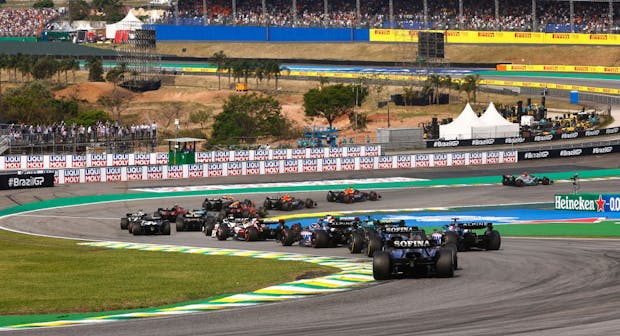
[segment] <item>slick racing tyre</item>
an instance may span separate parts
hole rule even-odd
[[[490,230],[485,233],[485,234],[487,238],[487,244],[486,249],[489,250],[499,250],[499,249],[501,245],[501,238],[499,232],[495,230]]]
[[[549,185],[553,182],[547,177],[543,177],[542,180],[542,184],[545,185]]]
[[[134,236],[142,235],[142,228],[139,223],[135,223],[132,225],[131,232]]]
[[[290,246],[294,243],[295,239],[294,231],[288,228],[284,228],[283,231],[281,241],[282,246]]]
[[[259,233],[256,227],[248,227],[245,232],[245,240],[248,241],[257,241],[258,239]]]
[[[164,221],[164,223],[162,225],[161,233],[164,235],[170,235],[171,233],[171,226],[169,221]]]
[[[391,277],[391,261],[388,253],[382,251],[374,254],[373,260],[373,275],[374,279],[379,280],[389,280]]]
[[[445,244],[445,248],[451,250],[453,253],[453,265],[455,270],[458,269],[458,253],[457,255],[458,249],[455,243]]]
[[[372,191],[371,191],[368,196],[368,199],[371,201],[377,201],[380,197],[376,192]]]
[[[355,232],[351,234],[351,235],[349,247],[349,251],[353,254],[361,253],[363,247],[364,237],[361,233],[357,232]]]
[[[220,225],[217,230],[216,235],[217,239],[221,241],[225,240],[228,238],[228,234],[229,230],[228,226],[220,224]]]
[[[305,202],[305,207],[308,208],[314,208],[316,204],[312,199],[308,198],[307,198]]]
[[[121,230],[125,230],[128,229],[128,219],[125,217],[120,219],[120,226]]]
[[[315,248],[324,248],[328,247],[329,243],[329,236],[327,232],[320,230],[318,230],[313,232],[312,237],[312,246]]]
[[[453,277],[454,273],[453,255],[453,251],[451,249],[443,248],[438,251],[439,256],[435,265],[437,276],[442,277]]]
[[[176,231],[179,232],[184,231],[184,220],[182,216],[181,216],[177,218],[176,223]]]
[[[328,192],[326,198],[327,202],[336,202],[337,200],[337,199],[336,195],[332,192]]]
[[[205,236],[210,237],[214,228],[215,223],[205,223],[204,228],[204,232]]]
[[[381,251],[382,243],[381,239],[377,236],[370,236],[369,239],[366,255],[369,257],[373,257],[376,253]]]

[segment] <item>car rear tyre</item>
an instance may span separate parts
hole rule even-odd
[[[206,223],[204,227],[204,232],[205,236],[210,237],[212,234],[214,227],[214,223]]]
[[[542,180],[542,184],[545,185],[549,185],[551,184],[551,180],[547,177],[543,177]]]
[[[377,252],[373,258],[373,275],[374,279],[379,280],[389,280],[391,277],[391,261],[388,253],[384,252]]]
[[[142,234],[142,229],[140,225],[141,224],[135,223],[132,225],[131,232],[134,236],[137,236]]]
[[[284,228],[283,230],[281,242],[282,246],[290,246],[294,243],[295,239],[294,231],[288,228]]]
[[[171,233],[171,226],[169,221],[164,221],[164,223],[162,225],[162,234],[165,235],[170,235]]]
[[[256,227],[248,227],[245,232],[245,237],[246,241],[257,241],[258,239],[259,233]]]
[[[220,225],[217,230],[216,232],[216,236],[218,240],[223,241],[227,239],[228,237],[228,227],[225,225]]]
[[[369,236],[369,241],[367,251],[367,253],[366,253],[368,257],[372,257],[377,253],[381,251],[382,244],[381,239],[377,236]]]
[[[292,202],[288,201],[283,203],[282,202],[281,209],[281,210],[286,211],[291,211],[292,209]]]
[[[451,243],[445,245],[445,248],[451,250],[453,253],[453,265],[455,270],[458,269],[458,249],[456,245],[457,244]]]
[[[313,232],[312,242],[312,246],[315,248],[324,248],[328,247],[329,243],[329,238],[328,233],[324,231],[319,230]]]
[[[307,198],[305,202],[305,207],[308,208],[313,208],[317,205],[316,204],[313,199]]]
[[[357,232],[355,232],[351,235],[349,247],[349,251],[353,254],[361,253],[363,247],[364,237],[361,233]]]
[[[125,230],[128,229],[128,219],[125,217],[120,219],[120,226],[121,230]]]
[[[376,192],[372,191],[369,194],[368,199],[371,201],[377,201],[379,199],[379,195]]]
[[[326,198],[327,202],[335,202],[337,199],[333,192],[328,192]]]
[[[182,217],[178,217],[176,221],[176,231],[179,232],[184,231],[184,221]]]
[[[439,257],[436,263],[436,272],[439,277],[453,277],[454,273],[453,252],[449,249],[443,248],[439,250]]]
[[[519,179],[515,181],[515,185],[518,187],[523,187],[524,185],[524,184],[523,180]]]
[[[487,236],[487,250],[499,250],[499,249],[501,245],[501,237],[498,231],[494,230],[490,230],[492,231],[488,231],[485,233]]]

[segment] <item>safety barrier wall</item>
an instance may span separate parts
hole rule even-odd
[[[146,25],[146,29],[152,29],[156,30],[156,39],[159,41],[174,41],[178,40],[197,41],[235,41],[258,42],[369,42],[369,29],[343,28],[306,28],[272,27],[228,26],[194,26],[172,25],[157,25]]]
[[[432,140],[426,141],[426,148],[432,148],[458,147],[465,146],[479,146],[502,145],[508,145],[535,142],[546,142],[550,141],[591,137],[616,134],[620,132],[620,127],[615,127],[613,128],[599,129],[593,130],[556,134],[538,135],[530,137],[491,138],[483,139],[459,140]]]
[[[445,43],[462,44],[545,44],[568,45],[620,45],[620,35],[614,34],[590,34],[568,33],[547,33],[525,32],[505,32],[483,31],[467,31],[449,30],[447,31],[433,31],[445,33]],[[370,29],[369,34],[369,42],[395,42],[418,43],[418,31],[402,29]]]
[[[56,169],[61,168],[115,167],[130,166],[165,165],[169,163],[168,153],[132,153],[130,154],[96,154],[74,155],[10,155],[0,157],[0,170]],[[293,159],[311,159],[322,158],[355,157],[365,156],[369,157],[381,155],[381,145],[370,145],[366,146],[334,147],[312,148],[274,149],[198,152],[194,154],[196,163],[251,161]]]
[[[419,168],[476,165],[511,163],[517,162],[517,151],[488,151],[486,152],[457,153],[413,154],[404,155],[320,158],[255,161],[221,162],[171,166],[166,165],[80,168],[71,168],[45,171],[55,173],[55,184],[108,182],[178,179],[230,176],[283,174],[288,173],[302,173],[367,170],[404,168]]]
[[[543,159],[569,157],[577,157],[589,155],[599,155],[620,152],[620,145],[608,145],[604,146],[599,146],[575,148],[559,149],[532,150],[520,151],[518,153],[518,159],[522,160]]]
[[[579,73],[595,73],[616,74],[620,74],[620,67],[594,66],[572,65],[538,65],[516,64],[498,64],[495,68],[499,71],[506,71],[510,72],[513,71],[552,72],[566,72],[570,73],[574,72]]]

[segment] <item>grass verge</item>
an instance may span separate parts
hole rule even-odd
[[[299,276],[308,272],[333,273],[337,271],[333,268],[299,262],[265,260],[240,257],[212,256],[127,250],[122,251],[79,246],[76,242],[17,234],[0,230],[0,272],[4,275],[0,291],[0,315],[77,313],[145,308],[212,297],[228,293],[251,291],[271,285],[294,280]]]

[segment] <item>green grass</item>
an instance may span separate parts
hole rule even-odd
[[[297,277],[308,272],[333,273],[336,269],[299,262],[264,260],[241,257],[213,256],[127,250],[122,251],[81,246],[74,241],[45,238],[0,231],[0,273],[3,277],[0,289],[0,315],[91,312],[143,308],[207,298],[224,294],[249,291],[293,280]]]

